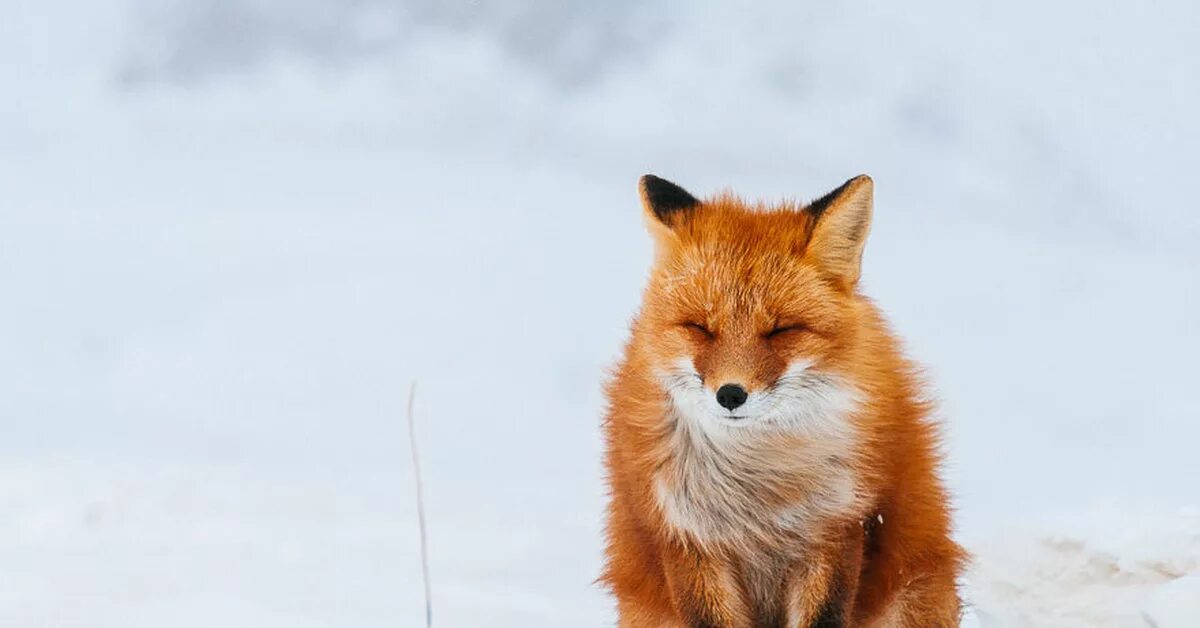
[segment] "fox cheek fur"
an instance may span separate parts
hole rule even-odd
[[[915,369],[902,355],[880,312],[858,290],[862,255],[873,211],[873,182],[862,175],[808,205],[750,205],[728,194],[702,201],[673,184],[648,174],[639,183],[646,221],[655,242],[655,262],[626,353],[608,386],[606,466],[610,485],[604,582],[616,596],[621,626],[957,626],[959,607],[956,583],[965,555],[951,539],[948,500],[938,475],[938,436]]]

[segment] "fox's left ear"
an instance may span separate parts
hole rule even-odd
[[[814,260],[826,271],[849,286],[854,286],[860,278],[862,254],[870,227],[873,210],[873,181],[868,175],[861,175],[851,179],[836,189],[807,206],[804,211],[812,216],[814,223],[804,255]]]

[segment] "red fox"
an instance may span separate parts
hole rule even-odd
[[[655,244],[655,262],[624,356],[607,387],[606,466],[610,488],[605,569],[601,581],[614,593],[621,628],[894,627],[947,627],[959,624],[957,580],[967,555],[951,538],[948,496],[939,478],[938,436],[917,370],[904,356],[877,307],[858,291],[862,255],[873,212],[873,181],[861,175],[808,205],[746,203],[727,193],[702,201],[674,184],[649,174],[640,180],[641,200]]]

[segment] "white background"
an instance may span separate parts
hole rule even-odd
[[[419,626],[423,617],[413,488],[402,412],[409,382],[417,379],[437,626],[611,626],[611,601],[592,583],[600,566],[602,378],[620,351],[650,258],[634,189],[637,176],[654,171],[703,196],[728,187],[748,197],[812,199],[862,171],[876,178],[878,207],[863,280],[927,370],[946,425],[947,478],[957,497],[959,538],[979,556],[965,592],[984,626],[1195,626],[1199,621],[1200,517],[1200,252],[1200,212],[1194,192],[1200,147],[1200,11],[1194,3],[903,2],[890,9],[762,3],[750,7],[654,2],[278,1],[0,0],[0,626]]]

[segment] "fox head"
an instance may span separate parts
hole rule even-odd
[[[649,174],[640,180],[641,199],[657,252],[637,331],[646,366],[657,376],[679,416],[711,426],[809,428],[849,410],[857,397],[853,373],[862,353],[856,337],[860,326],[857,291],[863,250],[872,217],[873,183],[869,177],[860,175],[807,206],[785,203],[774,206],[747,204],[728,194],[701,201],[677,185]]]

